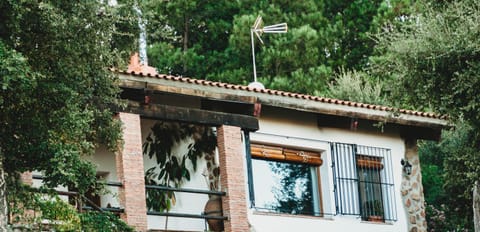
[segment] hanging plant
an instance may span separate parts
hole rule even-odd
[[[154,124],[143,145],[143,154],[151,159],[155,158],[158,164],[145,172],[145,183],[148,185],[155,185],[171,187],[180,187],[185,181],[189,181],[191,177],[191,173],[186,164],[189,161],[192,165],[194,173],[197,169],[197,161],[202,158],[210,159],[215,155],[216,141],[216,136],[211,127],[206,126],[175,122],[165,122],[161,121]],[[147,209],[161,212],[165,211],[169,211],[176,202],[175,194],[171,191],[161,191],[153,189],[147,189],[146,193]],[[187,151],[185,154],[172,154],[173,147],[188,139],[192,138],[193,142],[188,144]],[[218,177],[218,167],[207,167],[210,173],[213,173],[213,169],[217,168],[216,173]]]

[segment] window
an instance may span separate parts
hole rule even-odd
[[[384,210],[382,195],[382,183],[381,172],[383,168],[382,162],[383,158],[371,156],[361,155],[356,155],[357,161],[357,167],[359,182],[360,203],[361,215],[363,220],[374,221],[382,221],[384,217]]]
[[[336,210],[338,214],[349,215],[357,215],[366,221],[393,221],[397,219],[396,210],[394,202],[394,192],[393,177],[391,163],[391,153],[389,149],[363,146],[351,144],[331,143],[332,157],[332,166],[334,173],[334,188],[336,204]]]
[[[319,176],[319,167],[322,163],[320,153],[316,152],[292,149],[280,147],[256,144],[252,144],[251,149],[252,179],[251,183],[254,187],[254,192],[250,194],[253,206],[256,210],[270,212],[307,215],[321,216],[322,209],[321,200]],[[252,187],[249,191],[253,191]]]

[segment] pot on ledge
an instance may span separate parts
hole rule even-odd
[[[220,196],[211,196],[207,202],[204,209],[204,214],[208,216],[223,216],[222,202]],[[224,229],[224,224],[223,220],[219,219],[206,219],[209,227],[209,230],[217,232],[218,231],[223,231]]]

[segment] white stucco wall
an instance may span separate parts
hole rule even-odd
[[[115,159],[115,154],[112,152],[107,150],[105,146],[101,146],[95,150],[95,154],[91,156],[86,156],[82,158],[86,159],[96,166],[97,175],[99,174],[106,179],[102,179],[106,181],[110,181],[119,182],[116,172]],[[118,191],[119,187],[111,186],[105,186],[104,190],[100,194],[100,199],[101,203],[100,207],[107,207],[108,204],[111,207],[120,207],[118,199]],[[33,179],[32,187],[40,188],[43,184],[42,180],[37,179]],[[68,187],[64,186],[59,186],[53,189],[60,191],[69,191]],[[60,195],[60,198],[67,202],[69,197],[65,195]],[[33,171],[32,174],[35,175],[42,176],[43,174],[37,171]]]
[[[260,130],[250,134],[251,141],[285,146],[305,148],[322,152],[323,163],[321,167],[321,175],[323,207],[325,213],[335,213],[333,186],[333,175],[330,148],[328,142],[337,142],[379,147],[391,149],[392,157],[393,178],[395,193],[393,197],[397,210],[398,221],[386,223],[375,223],[363,221],[357,216],[345,216],[341,215],[320,217],[285,215],[258,212],[253,209],[249,209],[249,221],[256,232],[283,231],[319,231],[320,227],[322,231],[352,231],[359,232],[382,231],[407,231],[407,222],[400,194],[400,189],[402,177],[402,169],[400,161],[404,155],[404,144],[399,135],[391,134],[384,134],[379,131],[365,132],[328,128],[318,128],[315,114],[273,109],[264,109],[260,118]]]
[[[115,153],[111,152],[105,146],[101,146],[95,150],[95,154],[86,158],[96,165],[97,174],[101,176],[105,181],[119,182],[116,170],[116,166]],[[109,206],[114,207],[120,207],[118,196],[119,187],[113,186],[105,186],[105,191],[100,195],[101,207],[105,207]]]

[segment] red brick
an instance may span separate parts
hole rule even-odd
[[[118,116],[122,123],[123,135],[123,145],[116,156],[116,165],[118,178],[122,182],[123,186],[119,192],[120,205],[124,208],[125,211],[122,216],[126,223],[134,227],[136,231],[147,231],[147,221],[146,208],[145,191],[144,172],[142,148],[142,139],[141,134],[140,119],[139,115],[126,113],[119,113]]]
[[[249,231],[249,227],[248,222],[245,186],[245,180],[244,159],[241,135],[241,131],[239,127],[236,127],[223,125],[217,128],[217,139],[220,163],[221,183],[222,189],[227,190],[227,195],[222,198],[222,203],[224,214],[228,219],[225,223],[225,232],[238,232]]]

